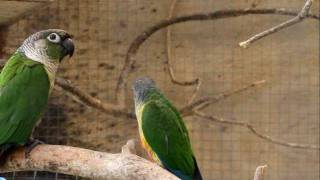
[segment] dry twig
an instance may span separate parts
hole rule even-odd
[[[286,28],[298,23],[302,21],[307,17],[310,10],[312,4],[312,0],[307,0],[304,6],[300,12],[300,13],[297,14],[297,16],[289,20],[271,28],[264,31],[260,33],[255,35],[247,40],[239,43],[239,46],[245,48],[246,48],[252,43],[264,37],[272,34]]]
[[[248,85],[229,92],[222,93],[216,96],[212,97],[205,97],[201,98],[186,106],[180,109],[180,111],[184,117],[185,116],[193,115],[193,111],[197,110],[201,110],[205,108],[214,103],[216,103],[221,100],[229,97],[235,94],[237,94],[245,91],[249,89],[265,83],[267,81],[263,80],[261,80],[252,83]]]
[[[224,120],[224,119],[213,116],[207,115],[199,111],[195,111],[194,113],[195,115],[204,119],[211,120],[209,121],[215,122],[232,125],[235,125],[245,127],[250,130],[253,134],[260,138],[272,143],[288,147],[294,148],[307,149],[311,149],[320,150],[320,148],[319,146],[311,145],[300,144],[287,142],[275,139],[269,136],[258,132],[254,126],[250,124],[245,122],[236,121]]]
[[[196,82],[197,80],[196,87],[193,92],[189,99],[187,104],[189,105],[193,103],[196,98],[201,86],[202,82],[200,78],[198,78],[197,77]]]
[[[79,148],[65,146],[51,145],[39,145],[32,150],[29,158],[24,157],[25,152],[23,148],[19,148],[9,155],[5,164],[0,167],[0,173],[20,171],[46,171],[66,174],[84,177],[94,179],[116,179],[120,180],[133,179],[154,179],[163,180],[161,179],[179,180],[176,177],[157,165],[133,154],[120,153],[116,154],[105,153]]]
[[[267,165],[261,165],[263,166],[258,166],[256,169],[254,176],[254,179],[252,180],[264,180],[264,176],[265,170],[267,167]]]

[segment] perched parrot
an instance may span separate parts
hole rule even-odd
[[[29,153],[37,141],[31,141],[30,137],[34,128],[38,122],[44,110],[48,100],[49,95],[54,86],[55,76],[59,65],[63,58],[68,55],[71,57],[74,51],[74,45],[69,34],[66,31],[57,29],[50,29],[48,30],[40,31],[28,37],[23,43],[9,59],[5,65],[0,75],[0,165],[7,151],[8,152],[12,147],[25,145],[26,149],[31,148]]]
[[[138,122],[140,138],[143,146],[146,150],[151,159],[178,177],[183,180],[200,180],[202,179],[191,145],[187,129],[180,114],[177,110],[166,98],[156,86],[154,82],[150,78],[144,77],[137,79],[134,83],[133,88],[136,114]]]

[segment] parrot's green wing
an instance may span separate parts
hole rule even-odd
[[[24,144],[28,139],[41,113],[44,109],[48,99],[49,89],[49,80],[46,72],[42,64],[30,60],[16,52],[8,61],[0,75],[0,146],[4,144]]]
[[[141,119],[142,127],[143,134],[147,142],[151,148],[156,154],[167,169],[175,174],[192,178],[195,168],[195,164],[193,154],[190,143],[187,130],[179,114],[175,108],[167,101],[164,99],[162,100],[152,100],[146,103],[143,107]]]

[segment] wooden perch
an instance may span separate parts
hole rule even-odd
[[[111,154],[73,147],[54,145],[39,145],[32,150],[29,158],[25,158],[24,148],[19,148],[9,155],[6,162],[0,169],[0,173],[3,173],[17,171],[46,171],[60,173],[88,178],[96,179],[133,180],[143,179],[162,180],[164,179],[169,180],[178,180],[178,178],[159,166],[135,155],[128,153]]]

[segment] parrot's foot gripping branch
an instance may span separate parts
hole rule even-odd
[[[25,158],[29,158],[30,156],[31,151],[37,146],[41,144],[45,144],[45,143],[39,140],[35,139],[32,139],[32,138],[24,145],[25,147]]]

